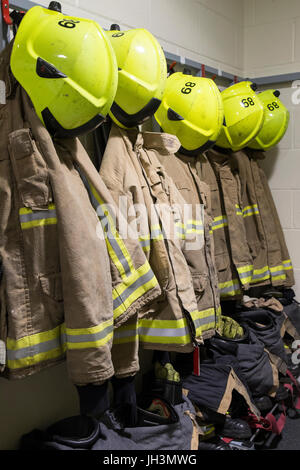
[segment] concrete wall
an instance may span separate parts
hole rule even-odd
[[[244,31],[245,35],[244,39],[245,75],[250,77],[265,76],[295,72],[299,72],[300,68],[300,4],[299,0],[244,0]]]
[[[122,28],[143,27],[149,29],[157,38],[166,51],[200,62],[237,75],[241,75],[243,70],[243,1],[238,0],[108,0],[62,0],[63,12],[67,14],[91,18],[96,20],[102,27],[108,29],[112,23],[118,23]],[[48,6],[50,0],[42,0],[38,3]]]
[[[282,140],[277,147],[267,152],[267,157],[262,165],[266,172],[284,231],[286,240],[295,271],[296,283],[296,291],[298,299],[300,299],[300,177],[300,136],[299,132],[300,124],[300,88],[297,89],[292,87],[292,83],[284,83],[274,87],[280,90],[281,94],[280,98],[290,111],[290,122],[287,132]]]

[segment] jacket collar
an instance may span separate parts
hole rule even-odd
[[[151,132],[141,132],[137,129],[132,129],[126,130],[119,128],[119,130],[123,135],[128,137],[132,144],[134,149],[144,148],[146,149],[159,151],[162,154],[175,154],[179,149],[181,145],[177,137],[173,135],[165,133]]]

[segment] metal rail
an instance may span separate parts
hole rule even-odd
[[[293,81],[300,79],[300,73],[290,73],[277,75],[257,77],[253,78],[238,77],[233,74],[227,72],[207,65],[205,65],[206,72],[229,80],[232,82],[236,81],[249,80],[256,83],[258,85],[263,85]],[[195,69],[197,75],[201,76],[201,72],[203,64],[185,57],[184,57],[165,51],[166,60],[175,61],[178,63]],[[43,6],[38,3],[27,0],[15,0],[10,2],[10,8],[18,10],[27,10],[36,5]],[[5,24],[1,15],[0,28],[0,36],[1,44],[0,49],[3,49],[9,41],[9,26]]]

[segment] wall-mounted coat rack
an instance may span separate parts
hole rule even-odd
[[[264,85],[287,82],[296,80],[300,80],[300,73],[291,73],[276,75],[251,78],[240,77],[219,69],[195,61],[188,58],[184,57],[165,51],[165,55],[167,60],[183,65],[187,67],[191,67],[196,71],[195,73],[199,76],[203,76],[203,71],[209,73],[216,77],[221,77],[228,80],[233,83],[244,80],[249,80],[256,83],[258,85]],[[2,14],[0,24],[0,35],[1,45],[0,49],[3,49],[9,41],[9,27],[7,10],[11,9],[22,10],[26,11],[35,5],[43,6],[38,3],[27,0],[1,0]]]

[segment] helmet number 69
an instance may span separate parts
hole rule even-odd
[[[76,27],[76,23],[80,23],[80,21],[65,19],[64,19],[60,21],[59,20],[58,24],[63,27],[70,29],[74,28]]]
[[[197,84],[193,82],[188,82],[186,83],[185,84],[185,88],[184,86],[181,90],[181,92],[184,94],[190,94],[192,90],[192,88]]]

